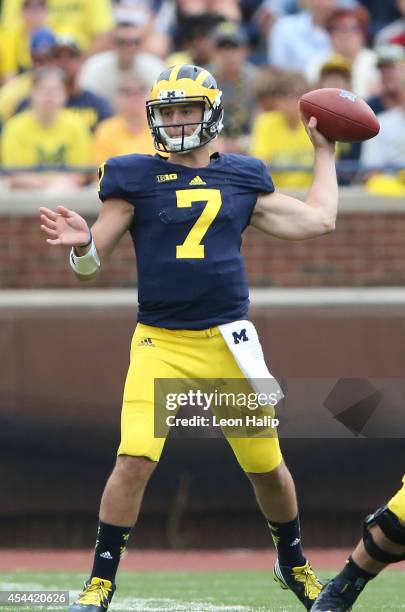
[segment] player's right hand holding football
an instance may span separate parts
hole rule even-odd
[[[47,237],[46,242],[51,245],[61,245],[77,247],[89,243],[90,234],[90,230],[86,221],[77,213],[62,206],[58,206],[55,212],[45,207],[40,207],[41,230]]]
[[[325,149],[334,154],[335,150],[335,142],[327,139],[322,133],[317,130],[317,120],[313,115],[308,122],[301,112],[301,118],[308,135],[315,149]]]

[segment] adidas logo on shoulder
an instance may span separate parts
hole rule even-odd
[[[99,556],[105,559],[112,560],[113,558],[110,552],[108,551],[106,551],[102,553],[101,552]]]
[[[206,185],[206,182],[202,180],[200,176],[196,175],[189,183],[189,185]]]
[[[156,346],[152,340],[151,338],[143,338],[138,344],[138,346],[147,346],[154,347]]]

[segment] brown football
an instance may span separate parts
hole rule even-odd
[[[344,142],[356,142],[371,139],[378,134],[380,127],[378,120],[370,106],[361,98],[354,93],[336,88],[324,88],[311,91],[303,95],[299,102],[300,109],[307,120],[312,116],[316,117],[318,130],[329,139]]]

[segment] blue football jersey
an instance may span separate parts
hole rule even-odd
[[[138,279],[139,321],[145,324],[172,329],[201,329],[247,318],[248,304],[248,286],[241,252],[242,234],[249,223],[259,193],[274,192],[274,185],[265,165],[257,159],[233,154],[213,154],[209,167],[191,168],[170,162],[159,156],[133,154],[112,158],[101,167],[99,194],[101,201],[119,197],[135,207],[134,221],[130,229],[136,253]]]

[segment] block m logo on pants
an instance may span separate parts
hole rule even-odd
[[[234,344],[239,344],[240,340],[241,341],[245,342],[249,340],[248,339],[246,332],[246,328],[241,329],[243,330],[237,331],[233,331],[232,334],[234,340]]]

